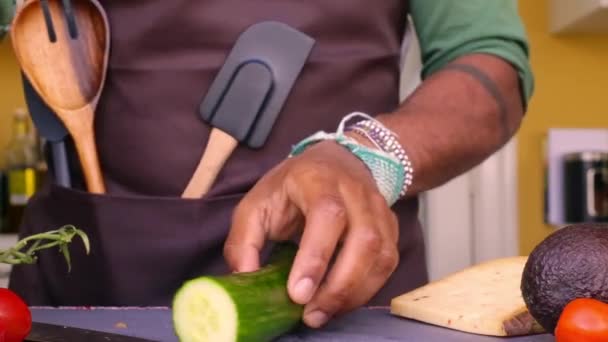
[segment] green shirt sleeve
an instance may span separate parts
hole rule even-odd
[[[9,28],[9,25],[12,20],[14,14],[15,6],[15,0],[0,0],[0,42],[8,32]]]
[[[410,0],[410,14],[419,39],[423,66],[421,78],[425,78],[460,56],[473,53],[486,53],[495,55],[504,59],[512,64],[519,74],[523,99],[526,106],[532,95],[534,87],[534,79],[529,61],[529,45],[523,23],[518,13],[517,0]]]

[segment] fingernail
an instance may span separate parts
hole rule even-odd
[[[235,272],[238,273],[247,273],[256,271],[258,268],[256,261],[252,260],[246,260],[246,261],[242,263],[236,268]]]
[[[303,304],[308,303],[313,296],[314,284],[311,278],[303,278],[298,281],[294,287],[293,291],[294,301]]]
[[[314,328],[318,328],[325,324],[328,320],[328,316],[325,312],[318,310],[310,313],[305,316],[305,320],[308,325]]]

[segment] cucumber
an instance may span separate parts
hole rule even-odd
[[[222,342],[269,341],[289,331],[300,323],[304,307],[295,303],[289,298],[287,291],[287,280],[297,249],[294,244],[281,243],[277,246],[267,265],[255,272],[234,274],[221,276],[203,276],[185,282],[175,295],[172,310],[174,328],[177,336],[181,342],[200,342],[207,341]]]

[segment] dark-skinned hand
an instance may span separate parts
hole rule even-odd
[[[310,327],[317,328],[323,325],[331,318],[366,304],[383,286],[398,264],[399,255],[397,245],[399,231],[396,217],[378,190],[370,172],[360,160],[343,147],[330,140],[310,147],[300,155],[283,161],[263,177],[235,208],[231,229],[224,248],[224,255],[231,268],[237,272],[252,272],[260,267],[260,253],[266,241],[283,241],[301,235],[300,245],[288,282],[288,293],[294,302],[305,305],[303,321]],[[335,255],[335,263],[329,268],[330,262]]]

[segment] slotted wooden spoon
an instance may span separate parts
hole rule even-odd
[[[18,62],[34,88],[40,96],[62,121],[74,140],[89,193],[105,193],[105,188],[97,153],[94,130],[94,114],[105,80],[109,53],[110,35],[107,17],[101,5],[95,0],[74,0],[72,9],[79,35],[75,38],[70,37],[66,19],[59,0],[49,0],[48,4],[56,39],[52,42],[46,26],[42,7],[39,0],[28,0],[17,10],[11,29],[11,39]]]

